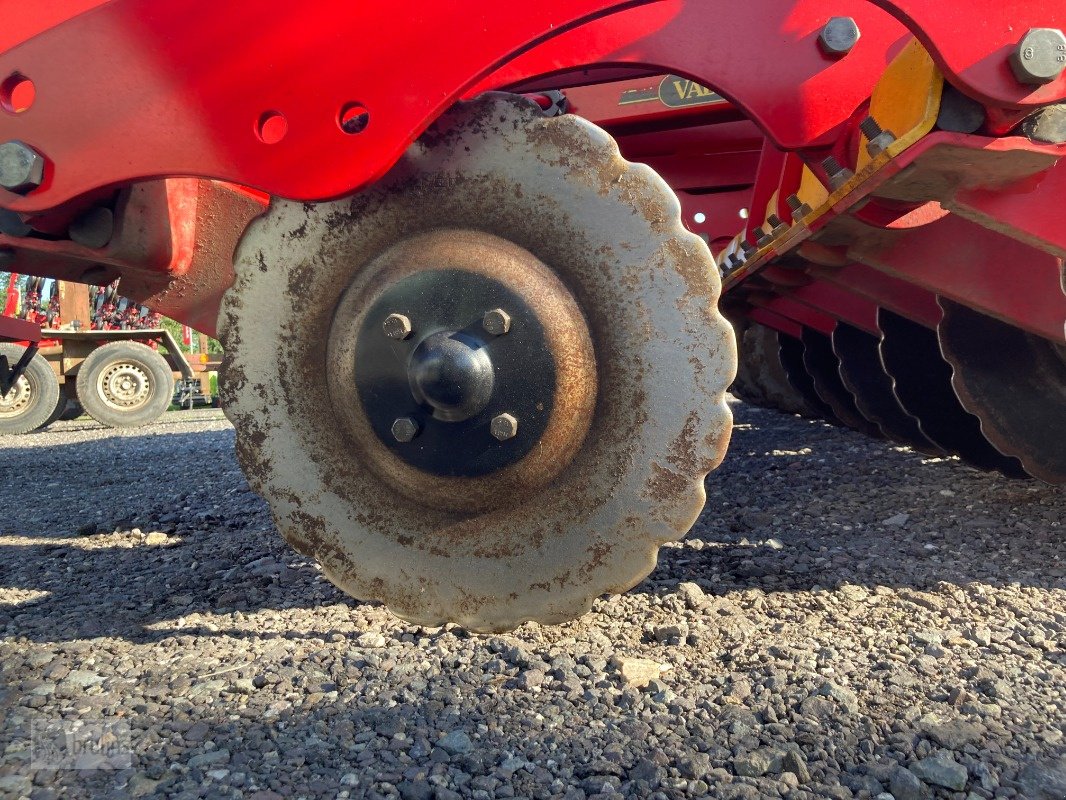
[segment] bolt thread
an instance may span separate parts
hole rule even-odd
[[[884,131],[872,116],[869,116],[860,122],[859,128],[868,140],[873,140]]]

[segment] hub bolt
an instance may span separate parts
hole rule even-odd
[[[494,336],[500,336],[508,333],[511,325],[511,318],[509,314],[503,310],[498,308],[486,312],[483,317],[482,324],[485,331]]]
[[[386,336],[392,339],[399,340],[405,340],[413,331],[411,320],[405,315],[396,313],[392,313],[387,316],[383,323],[383,330]]]
[[[504,413],[493,418],[490,424],[490,431],[493,437],[500,441],[505,441],[514,437],[517,435],[518,421],[514,416],[508,413]]]
[[[1028,31],[1019,43],[1010,57],[1010,65],[1019,83],[1037,85],[1049,83],[1057,79],[1066,68],[1066,37],[1061,30],[1052,28],[1033,28]]]
[[[819,34],[818,45],[824,54],[833,58],[839,58],[849,53],[859,40],[861,33],[854,19],[850,17],[831,17]]]
[[[13,140],[0,144],[0,186],[10,191],[23,194],[39,186],[43,179],[44,159],[38,152],[24,142]]]
[[[391,430],[392,435],[398,442],[405,443],[412,441],[420,432],[420,424],[415,420],[408,417],[402,417],[396,419],[392,425]]]

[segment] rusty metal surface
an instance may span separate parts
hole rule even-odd
[[[944,316],[937,330],[941,352],[952,367],[952,385],[962,405],[979,419],[983,435],[1001,452],[1016,457],[1029,474],[1049,483],[1066,484],[1066,340],[1057,343],[1021,330],[955,302],[940,298]]]
[[[705,503],[704,478],[723,458],[732,422],[723,394],[736,372],[733,332],[716,310],[720,279],[706,245],[682,227],[678,201],[650,169],[623,161],[608,134],[573,115],[546,119],[533,102],[494,94],[455,108],[416,143],[379,185],[353,198],[315,206],[281,201],[252,225],[237,250],[235,287],[225,295],[219,325],[226,352],[220,384],[227,413],[236,426],[238,455],[253,487],[269,500],[278,526],[293,546],[318,558],[332,581],[354,596],[386,602],[398,615],[427,626],[452,621],[476,631],[503,631],[528,620],[557,623],[585,612],[598,594],[628,590],[654,567],[658,545],[682,537]],[[412,501],[380,468],[359,460],[358,432],[335,407],[344,395],[336,380],[323,380],[329,362],[320,345],[329,338],[338,304],[355,273],[400,241],[433,230],[475,230],[505,238],[549,268],[580,307],[593,346],[598,385],[591,427],[580,448],[549,484],[501,501],[491,512],[463,512]]]

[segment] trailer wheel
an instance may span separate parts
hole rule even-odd
[[[718,312],[719,276],[706,244],[682,227],[679,202],[666,184],[647,166],[626,162],[607,133],[572,114],[548,118],[530,101],[497,93],[461,105],[445,114],[380,182],[352,198],[319,204],[279,201],[249,227],[235,254],[236,283],[224,296],[219,325],[225,353],[220,382],[223,406],[236,428],[238,457],[252,486],[269,501],[278,529],[298,550],[317,559],[332,582],[358,598],[382,601],[401,617],[429,626],[451,621],[480,632],[507,630],[528,620],[557,624],[587,611],[596,596],[628,590],[653,569],[659,545],[683,537],[704,506],[704,477],[722,460],[732,425],[724,395],[737,367],[733,331]]]
[[[82,363],[77,376],[77,396],[85,412],[99,423],[112,427],[136,427],[150,424],[165,412],[171,401],[174,389],[174,379],[168,362],[156,351],[141,343],[129,341],[115,341],[97,348]]]
[[[45,358],[38,353],[33,358],[24,372],[6,395],[0,397],[0,434],[19,434],[31,432],[47,424],[58,402],[60,389],[57,377]],[[24,347],[8,344],[0,344],[0,354],[6,357],[10,366],[14,366],[22,355]]]

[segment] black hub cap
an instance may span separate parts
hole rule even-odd
[[[423,405],[432,407],[435,419],[451,422],[462,421],[476,415],[486,407],[491,399],[494,381],[493,364],[484,342],[460,331],[444,331],[426,336],[410,355],[408,371],[412,396]]]
[[[355,375],[359,399],[377,437],[408,464],[433,474],[470,477],[484,475],[517,462],[533,448],[545,430],[552,411],[556,379],[555,365],[540,321],[522,299],[500,282],[476,273],[453,269],[418,272],[388,288],[371,307],[359,332],[356,347]]]

